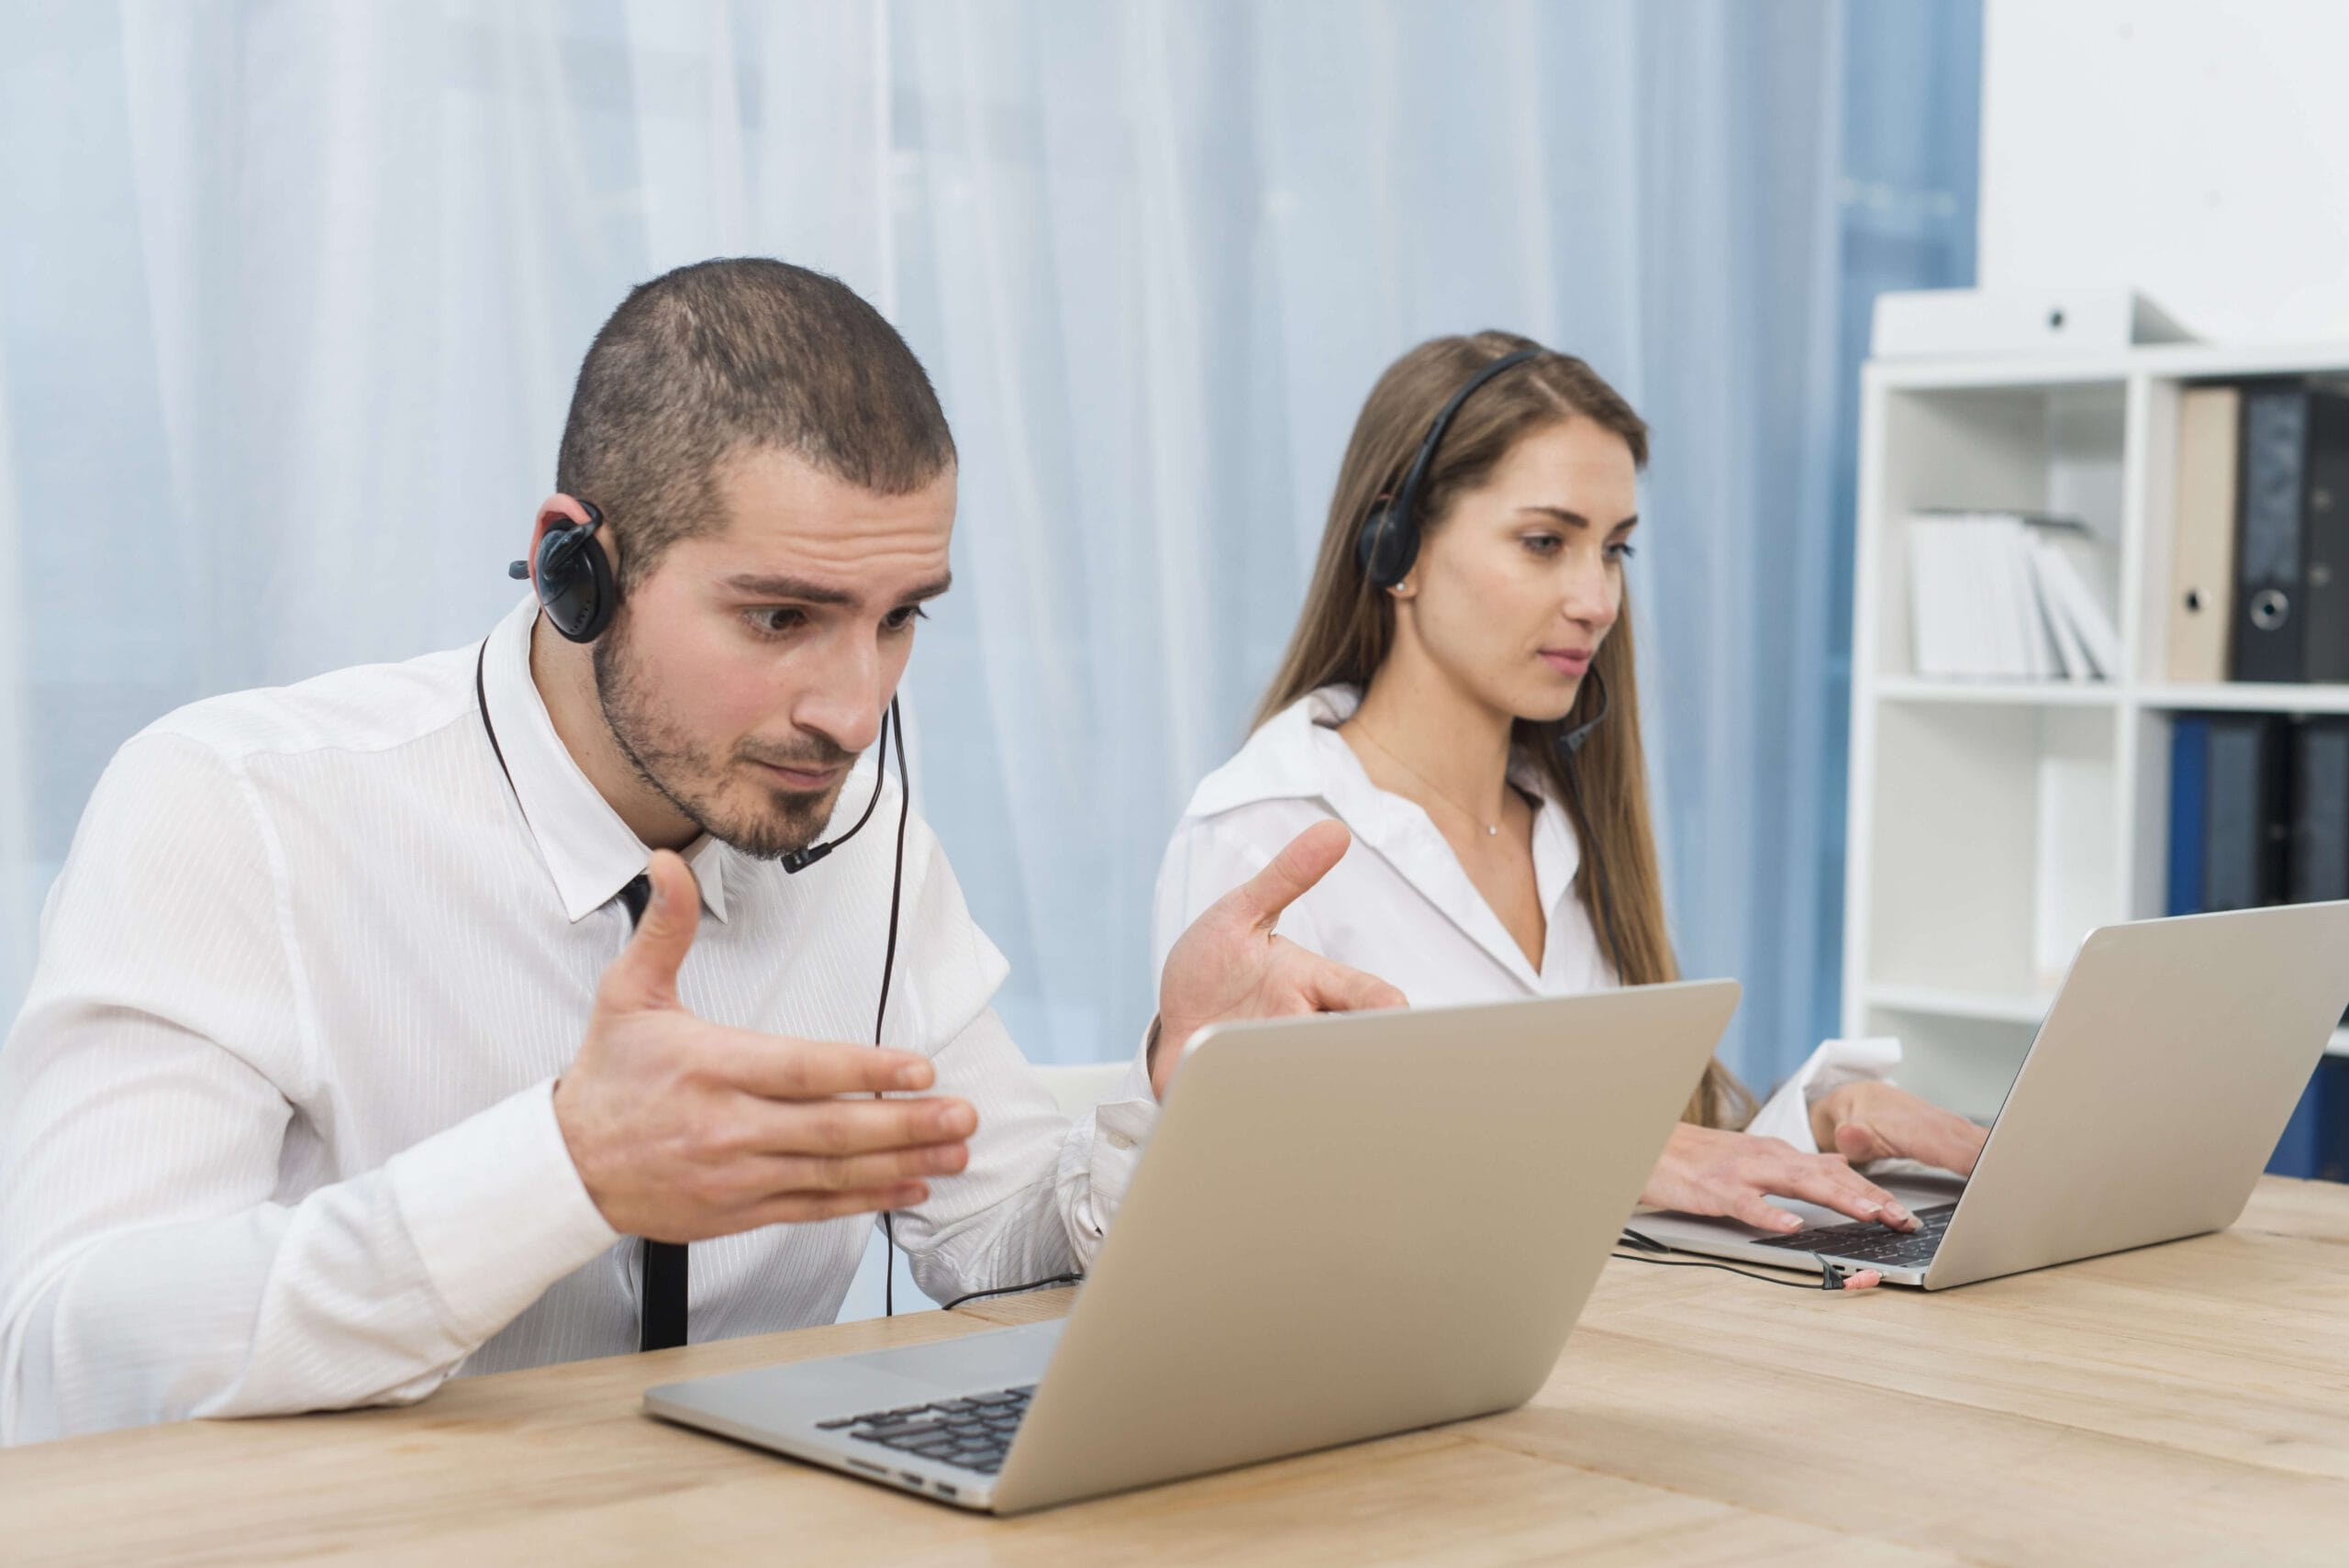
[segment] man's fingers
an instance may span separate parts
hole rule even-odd
[[[910,1207],[926,1202],[930,1192],[926,1183],[913,1182],[893,1187],[834,1193],[794,1193],[767,1201],[744,1213],[740,1229],[745,1230],[779,1223],[809,1223],[857,1214]]]
[[[726,1029],[725,1077],[742,1091],[775,1100],[819,1100],[843,1095],[923,1091],[935,1082],[935,1070],[929,1059],[916,1052],[824,1041],[803,1040],[744,1030]]]
[[[1223,902],[1237,907],[1250,925],[1269,931],[1287,906],[1322,879],[1342,858],[1352,840],[1347,828],[1334,818],[1323,818],[1298,834],[1256,875],[1227,895]]]
[[[948,1097],[903,1100],[843,1099],[810,1102],[751,1102],[737,1144],[740,1152],[762,1155],[837,1158],[960,1144],[977,1130],[977,1112],[967,1101]]]
[[[1333,1012],[1407,1007],[1408,1000],[1398,989],[1375,976],[1321,958],[1299,948],[1298,956],[1310,963],[1305,987],[1318,1011]]]
[[[606,970],[598,986],[598,1005],[614,1010],[632,1011],[676,1005],[676,974],[694,940],[699,916],[698,890],[690,869],[677,854],[662,849],[654,852],[646,871],[651,888],[646,907],[627,946]]]
[[[890,1189],[934,1176],[957,1174],[966,1168],[970,1155],[967,1143],[954,1142],[839,1158],[780,1156],[757,1162],[760,1199],[780,1198],[796,1194],[832,1194]]]

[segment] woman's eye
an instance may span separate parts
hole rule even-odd
[[[806,621],[805,612],[797,608],[784,606],[766,606],[747,611],[746,615],[754,631],[763,636],[779,637],[796,629]]]
[[[1530,551],[1539,556],[1554,555],[1563,545],[1563,539],[1558,536],[1552,534],[1541,534],[1525,537],[1522,542]]]
[[[1636,546],[1627,541],[1619,541],[1608,547],[1610,559],[1619,562],[1626,562],[1637,554]]]

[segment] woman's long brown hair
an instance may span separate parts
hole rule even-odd
[[[1256,716],[1258,725],[1319,686],[1341,683],[1366,689],[1392,646],[1395,622],[1391,595],[1373,585],[1356,558],[1361,524],[1375,501],[1395,495],[1430,426],[1447,399],[1482,368],[1507,354],[1541,346],[1510,333],[1491,331],[1430,340],[1405,353],[1380,377],[1362,409],[1341,465],[1307,602],[1279,671]],[[1612,932],[1617,975],[1627,984],[1656,984],[1678,978],[1665,921],[1642,747],[1631,606],[1628,599],[1598,651],[1572,711],[1558,722],[1516,722],[1514,742],[1543,773],[1578,832],[1586,872],[1576,884],[1597,930]],[[1588,418],[1624,439],[1639,468],[1647,462],[1647,426],[1583,360],[1546,351],[1481,387],[1457,412],[1419,493],[1419,517],[1424,534],[1440,527],[1458,495],[1483,484],[1519,439],[1575,417]],[[1716,1060],[1709,1064],[1683,1118],[1710,1127],[1742,1127],[1753,1113],[1753,1097]],[[1557,742],[1564,732],[1594,717],[1600,683],[1609,698],[1606,718],[1568,763]],[[1593,904],[1593,884],[1601,885],[1604,911]]]

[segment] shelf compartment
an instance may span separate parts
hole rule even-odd
[[[2125,378],[2041,385],[1999,385],[1927,389],[1883,386],[1874,408],[1879,462],[1870,464],[1861,509],[1870,559],[1866,568],[1876,622],[1872,638],[1872,671],[1886,679],[1914,675],[1907,521],[1912,513],[1932,509],[2056,514],[2081,518],[2110,561],[2100,595],[2119,605],[2120,543],[2122,536],[2129,387]]]
[[[1869,994],[1893,987],[1914,994],[2032,996],[2053,989],[2086,931],[2124,917],[2118,717],[2113,708],[2009,704],[1885,703],[1875,712],[1875,771],[1868,788],[1865,903],[1874,914],[1862,982]]]

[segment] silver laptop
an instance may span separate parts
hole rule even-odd
[[[1740,995],[1733,982],[1707,982],[1496,1005],[1311,1018],[1213,1029],[1187,1059],[1096,1266],[1065,1319],[973,1334],[937,1343],[784,1364],[650,1389],[649,1413],[975,1510],[1016,1512],[1513,1407],[1541,1387]]]
[[[1672,1249],[1785,1267],[1876,1267],[1887,1283],[1937,1289],[2225,1229],[2240,1215],[2349,1000],[2349,901],[2155,919],[2099,929],[2086,938],[2011,1085],[1970,1181],[1927,1173],[1878,1180],[1925,1222],[1906,1235],[1792,1199],[1773,1199],[1812,1223],[1790,1236],[1766,1236],[1734,1221],[1656,1212],[1633,1218],[1632,1234]]]

